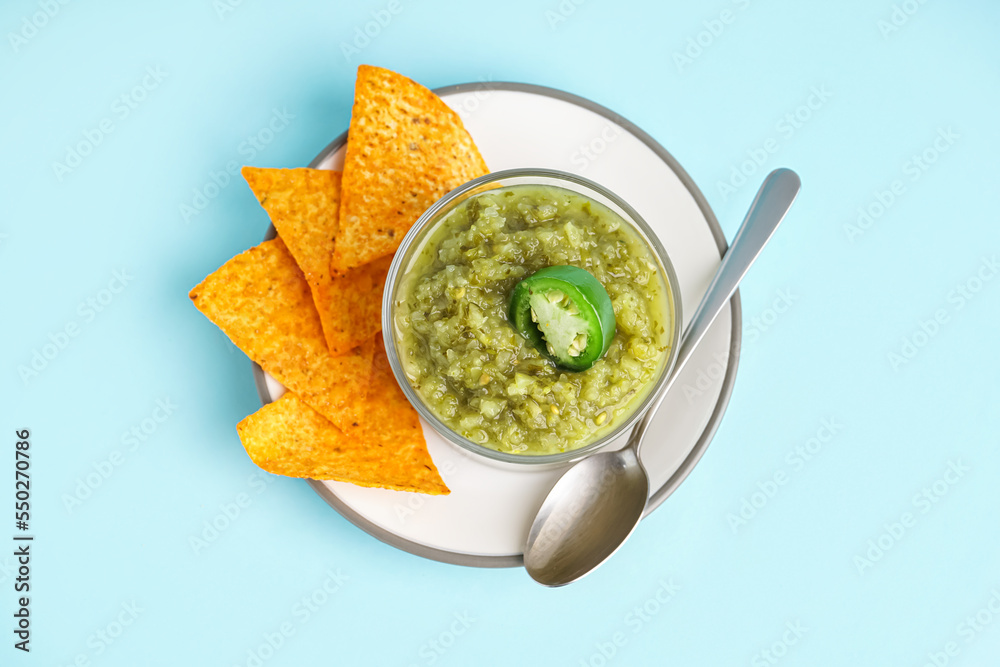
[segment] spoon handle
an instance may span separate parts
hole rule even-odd
[[[761,186],[703,298],[682,337],[676,361],[670,377],[660,389],[650,408],[633,429],[627,447],[635,447],[637,452],[646,430],[663,399],[709,328],[735,291],[748,270],[770,239],[792,204],[800,188],[800,180],[796,172],[781,167],[771,172]]]

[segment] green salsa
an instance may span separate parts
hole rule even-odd
[[[519,185],[485,191],[464,201],[438,222],[407,268],[395,296],[395,331],[398,352],[407,378],[429,408],[445,425],[476,443],[503,452],[537,455],[557,453],[580,448],[604,436],[629,416],[649,392],[668,354],[673,328],[672,313],[664,274],[655,255],[641,236],[612,210],[575,192],[554,186]],[[575,372],[559,368],[511,325],[508,314],[512,290],[522,279],[548,266],[569,265],[585,269],[601,283],[612,301],[616,330],[606,353],[586,370]]]

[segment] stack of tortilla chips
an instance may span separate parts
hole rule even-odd
[[[237,428],[250,458],[263,469],[281,475],[350,482],[359,485],[432,494],[449,493],[428,452],[419,419],[392,376],[381,337],[381,301],[388,268],[401,239],[423,211],[450,190],[489,171],[457,115],[431,91],[390,70],[361,65],[358,72],[343,174],[329,170],[244,168],[242,173],[277,230],[278,236],[233,258],[189,292],[194,304],[244,352],[288,389],[284,396],[243,420]]]

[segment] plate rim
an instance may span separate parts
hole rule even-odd
[[[610,109],[583,97],[554,88],[528,83],[499,81],[454,84],[432,89],[438,96],[480,90],[498,90],[530,93],[553,98],[579,106],[605,117],[631,133],[653,151],[672,170],[692,196],[706,220],[722,258],[728,247],[724,233],[702,192],[677,160],[654,138],[636,125]],[[523,567],[523,554],[497,556],[470,554],[431,547],[400,536],[370,521],[340,499],[321,481],[307,479],[307,483],[326,503],[352,524],[384,543],[419,557],[455,565],[485,568]],[[700,460],[719,427],[731,397],[739,364],[742,334],[742,314],[740,294],[738,289],[730,299],[731,317],[731,332],[729,356],[720,394],[709,420],[694,446],[668,480],[649,498],[643,518],[658,508],[686,478]],[[273,401],[267,386],[263,368],[251,361],[254,383],[263,406]],[[326,146],[309,164],[308,168],[315,168],[346,143],[348,132],[344,131]],[[264,240],[275,238],[276,230],[270,224]]]

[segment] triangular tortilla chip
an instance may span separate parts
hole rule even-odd
[[[366,405],[365,426],[361,437],[348,436],[291,392],[244,419],[237,428],[247,453],[256,464],[269,472],[286,476],[349,482],[357,485],[438,495],[451,493],[440,476],[428,452],[417,415],[394,381],[383,348],[379,346]]]
[[[242,173],[252,191],[268,214],[278,233],[308,281],[329,350],[334,355],[344,354],[368,340],[381,330],[381,302],[385,272],[389,268],[363,266],[335,278],[331,276],[330,267],[338,225],[341,184],[341,172],[312,169],[271,169],[244,167]],[[380,282],[376,282],[380,271],[382,277]]]
[[[341,193],[341,172],[303,168],[293,169],[273,169],[244,166],[241,172],[257,199],[268,214],[278,233],[312,287],[329,277],[329,263],[334,247],[334,240],[337,234]]]
[[[328,341],[332,353],[336,354],[345,348],[357,346],[381,331],[382,300],[385,282],[392,259],[391,255],[349,270],[343,275],[332,278],[326,298],[331,306],[330,327],[336,334],[332,340],[328,336]]]
[[[357,430],[363,414],[361,400],[366,394],[372,369],[373,340],[346,354],[334,357],[328,350],[307,282],[283,242],[278,238],[261,244],[233,258],[208,277],[188,294],[198,309],[220,328],[244,353],[325,417],[345,431]]]
[[[375,337],[375,346],[370,388],[365,400],[364,437],[368,446],[396,452],[393,459],[384,464],[384,470],[394,472],[401,466],[415,479],[420,479],[422,483],[421,491],[425,493],[449,493],[429,455],[418,414],[399,387],[393,374],[386,355],[382,334]]]
[[[390,70],[362,65],[358,71],[344,167],[340,233],[335,246],[332,267],[337,274],[394,252],[408,229],[427,208],[449,191],[471,179],[489,173],[485,163],[457,114],[430,90]]]

